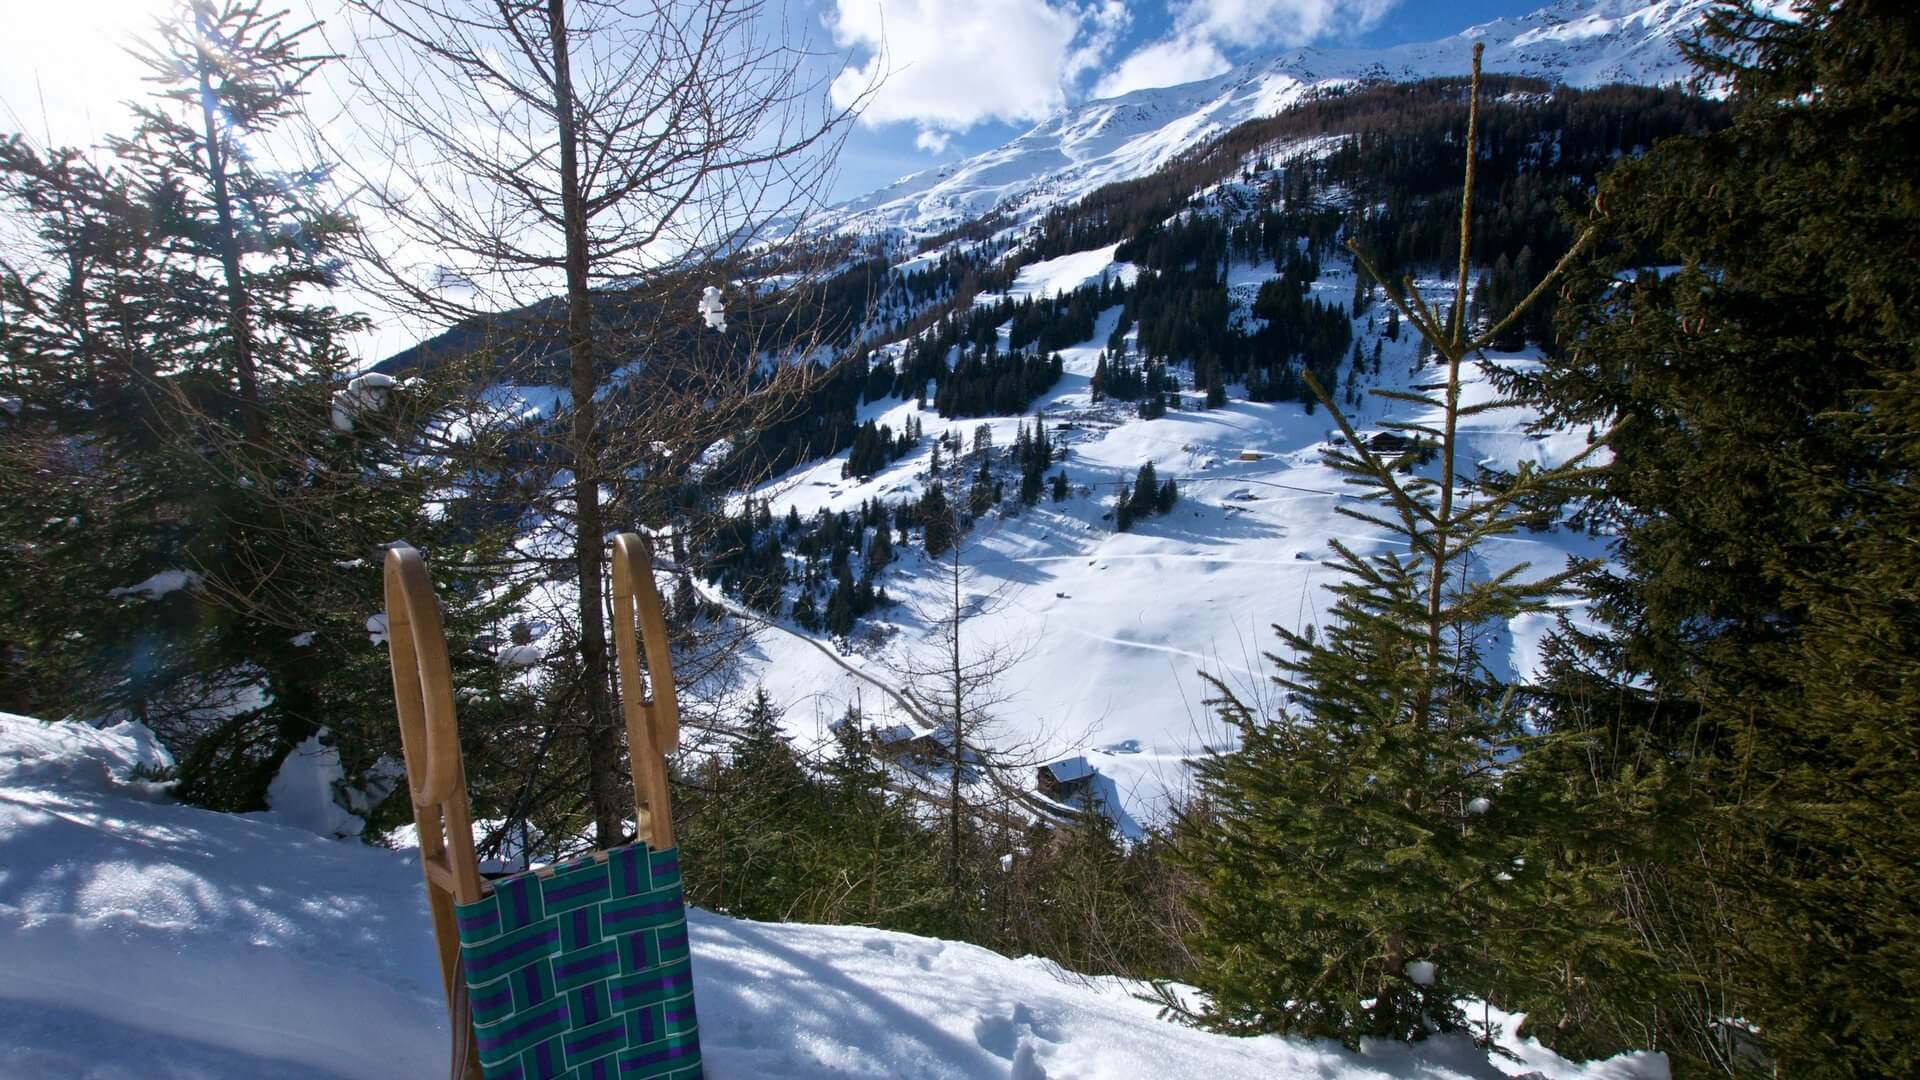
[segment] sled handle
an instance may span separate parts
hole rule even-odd
[[[383,571],[388,643],[395,697],[421,861],[445,995],[454,1029],[453,1075],[464,1080],[481,1080],[461,967],[455,905],[476,902],[484,893],[475,854],[453,702],[451,673],[440,610],[421,554],[409,545],[397,543],[387,551]]]
[[[628,735],[630,765],[638,812],[637,821],[644,839],[657,850],[674,846],[664,755],[677,747],[679,731],[677,702],[667,630],[655,581],[648,539],[634,532],[619,533],[612,542],[612,568],[616,647],[622,707]],[[640,643],[636,641],[636,615],[639,638],[643,639],[650,698],[642,694]]]
[[[451,675],[440,612],[421,554],[406,543],[396,543],[385,557],[384,577],[387,632],[394,690],[412,800],[417,806],[447,802],[461,777],[460,748],[456,726]]]
[[[642,704],[656,750],[664,754],[676,748],[679,740],[679,716],[666,623],[655,581],[649,541],[637,533],[618,533],[613,542],[613,579],[616,616],[621,632],[618,638],[623,696]],[[638,693],[638,660],[633,631],[636,615],[644,648],[650,695],[643,700]]]

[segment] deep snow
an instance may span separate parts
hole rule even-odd
[[[169,803],[162,786],[131,777],[133,767],[164,768],[169,758],[137,724],[97,729],[0,715],[0,1079],[225,1080],[430,1077],[444,1075],[447,1036],[418,865],[409,855],[324,839],[268,815],[224,815]],[[972,946],[858,928],[762,924],[693,911],[690,922],[703,1049],[710,1080],[780,1077],[1232,1080],[1239,1078],[1483,1080],[1516,1074],[1609,1080],[1666,1076],[1664,1057],[1643,1054],[1577,1067],[1534,1045],[1502,1038],[1518,1057],[1494,1065],[1463,1036],[1349,1052],[1332,1043],[1279,1038],[1231,1039],[1167,1023],[1117,979],[1070,980],[1038,959],[1009,960]],[[1487,1014],[1510,1029],[1514,1017]]]

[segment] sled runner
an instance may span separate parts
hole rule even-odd
[[[485,880],[476,861],[449,663],[441,619],[424,562],[416,550],[401,543],[390,550],[385,561],[385,602],[396,705],[430,909],[453,1032],[452,1076],[457,1080],[637,1079],[696,1080],[701,1074],[686,920],[671,818],[664,754],[678,743],[678,716],[666,630],[646,540],[625,532],[612,544],[617,665],[636,801],[636,841],[550,867]]]

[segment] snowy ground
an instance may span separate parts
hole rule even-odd
[[[1338,537],[1362,554],[1384,548],[1392,539],[1336,511],[1353,492],[1321,459],[1334,426],[1324,409],[1310,414],[1299,404],[1232,401],[1224,408],[1140,421],[1131,405],[1090,402],[1089,380],[1119,312],[1105,312],[1089,342],[1062,351],[1066,375],[1035,407],[1070,454],[1062,464],[1076,493],[1067,501],[984,518],[966,542],[967,590],[988,611],[965,626],[974,643],[1006,645],[1021,658],[998,687],[1008,700],[997,711],[1000,743],[1035,746],[1038,758],[1083,752],[1120,795],[1123,829],[1155,820],[1188,789],[1187,758],[1228,745],[1230,736],[1203,702],[1214,694],[1199,673],[1219,676],[1249,701],[1271,701],[1272,624],[1297,628],[1317,623],[1330,601],[1329,539]],[[871,722],[895,722],[888,700],[788,633],[766,631],[746,656],[748,674],[788,707],[788,728],[803,744],[826,738],[826,726],[858,699]],[[1011,446],[1021,418],[946,421],[930,410],[917,413],[927,436],[916,451],[866,481],[840,478],[845,455],[799,468],[763,488],[777,520],[792,506],[805,518],[819,508],[855,510],[868,497],[898,503],[925,488],[933,438],[956,426],[968,447],[983,422],[997,447]],[[888,640],[855,641],[849,661],[891,683],[926,632],[911,603],[936,604],[939,572],[915,546],[880,579],[901,605],[875,614]],[[1462,425],[1467,463],[1555,462],[1585,447],[1584,431],[1540,439],[1525,434],[1526,414],[1500,409],[1471,417]],[[1540,576],[1563,569],[1568,555],[1598,555],[1598,541],[1563,532],[1518,534],[1486,543],[1476,574],[1527,561]],[[1015,294],[1054,293],[1133,270],[1105,248],[1028,265],[1012,287]],[[1117,491],[1146,462],[1177,482],[1182,498],[1170,516],[1147,518],[1122,534],[1106,518]],[[1398,341],[1384,341],[1385,309],[1376,304],[1373,334],[1363,316],[1354,327],[1364,353],[1383,340],[1380,386],[1401,388],[1442,377],[1431,367],[1414,376],[1415,334],[1405,326]],[[1551,617],[1535,614],[1489,630],[1488,659],[1501,674],[1531,671]],[[1352,295],[1351,267],[1331,260],[1314,288],[1323,302],[1347,303]],[[1272,270],[1270,265],[1234,267],[1230,276],[1244,304]],[[862,412],[900,431],[915,403],[884,401]],[[1358,429],[1378,428],[1382,405],[1370,400],[1350,413]],[[1463,396],[1469,404],[1492,396],[1475,370]],[[946,474],[949,496],[966,490],[968,468]],[[1436,280],[1430,301],[1451,290]]]
[[[417,864],[408,856],[320,838],[269,815],[224,815],[171,804],[159,787],[130,777],[134,766],[164,767],[167,756],[134,724],[100,730],[0,715],[0,1079],[219,1080],[424,1077],[444,1074],[447,1037]],[[1009,960],[970,946],[873,930],[754,923],[693,912],[692,940],[703,1049],[711,1080],[781,1077],[1231,1080],[1238,1078],[1485,1080],[1510,1075],[1607,1080],[1665,1077],[1664,1058],[1642,1054],[1577,1067],[1534,1045],[1502,1039],[1516,1057],[1494,1065],[1463,1036],[1348,1052],[1335,1044],[1269,1037],[1235,1040],[1169,1024],[1117,980],[1069,981],[1038,959]]]

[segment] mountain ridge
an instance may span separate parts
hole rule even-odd
[[[1316,94],[1355,83],[1398,82],[1465,74],[1473,42],[1485,44],[1484,69],[1490,73],[1524,75],[1579,89],[1619,82],[1664,86],[1685,81],[1693,73],[1680,50],[1679,39],[1700,25],[1712,0],[1560,0],[1530,13],[1477,24],[1445,39],[1373,49],[1297,48],[1248,61],[1218,76],[1175,86],[1138,90],[1065,108],[1000,147],[914,174],[828,210],[816,223],[835,232],[917,238],[941,232],[998,209],[1024,219],[1104,185],[1149,174],[1193,146],[1249,120],[1273,115]]]

